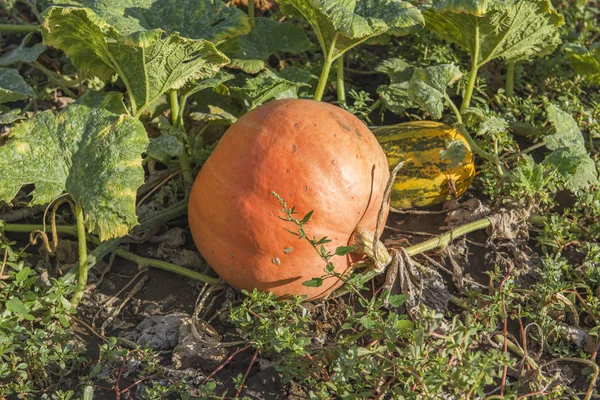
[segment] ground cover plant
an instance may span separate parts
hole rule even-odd
[[[598,178],[600,133],[600,5],[595,1],[531,0],[401,0],[225,1],[220,0],[58,1],[10,0],[0,4],[0,398],[39,399],[593,399],[600,393],[598,358],[600,346],[600,186]],[[389,162],[373,187],[336,185],[348,178],[327,175],[363,150],[368,159]],[[266,145],[242,141],[250,126],[264,136]],[[297,277],[293,294],[320,294],[318,300],[272,292],[288,294],[290,276]],[[361,225],[368,209],[352,199],[367,192],[369,224]],[[313,146],[310,157],[286,160]],[[257,259],[261,268],[242,271]],[[269,170],[273,158],[283,170]],[[271,243],[282,253],[271,257]]]

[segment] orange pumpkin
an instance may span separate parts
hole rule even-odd
[[[190,228],[197,247],[210,265],[229,284],[239,289],[269,291],[278,296],[297,294],[314,298],[322,296],[342,284],[337,278],[327,278],[321,287],[303,287],[302,282],[324,275],[325,263],[310,243],[291,234],[286,230],[296,230],[296,226],[280,219],[282,207],[272,193],[276,191],[287,203],[289,208],[294,206],[299,219],[313,209],[314,213],[304,230],[309,237],[327,237],[333,241],[325,245],[333,253],[338,246],[347,246],[353,232],[358,226],[374,231],[378,214],[389,173],[386,156],[373,134],[361,121],[346,111],[330,104],[308,100],[287,99],[270,102],[246,114],[228,129],[199,173],[192,188],[188,211]],[[332,260],[338,273],[344,273],[359,255],[352,254],[344,256],[334,256]]]

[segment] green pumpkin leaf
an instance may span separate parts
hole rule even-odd
[[[446,88],[461,78],[462,75],[458,67],[450,64],[440,65],[424,68],[416,68],[408,84],[408,93],[412,101],[419,105],[424,110],[434,118],[439,119],[442,115],[446,94]]]
[[[214,76],[223,65],[230,61],[208,41],[184,38],[177,33],[167,34],[160,29],[139,31],[124,35],[104,21],[90,9],[80,8],[50,7],[45,13],[45,22],[40,26],[45,43],[63,50],[78,68],[89,71],[105,81],[109,81],[114,74],[118,75],[123,81],[133,102],[131,106],[134,114],[138,115],[149,105],[170,89],[178,89],[191,81]]]
[[[0,68],[0,104],[3,103],[27,99],[36,97],[35,93],[32,89],[21,76],[17,70],[6,68]]]
[[[98,234],[101,240],[125,235],[137,222],[135,208],[136,190],[143,183],[144,175],[141,156],[148,142],[146,131],[140,121],[132,117],[114,114],[105,109],[91,108],[77,104],[71,104],[61,112],[43,111],[32,118],[14,126],[6,144],[0,148],[0,200],[10,202],[24,185],[33,184],[35,188],[32,193],[32,205],[48,203],[65,191],[83,208],[85,224],[90,231]]]
[[[277,72],[278,76],[289,81],[303,83],[310,83],[313,79],[317,79],[317,77],[313,75],[310,71],[297,67],[292,66],[288,66],[283,69]]]
[[[179,139],[172,135],[163,132],[159,137],[150,139],[148,147],[146,151],[147,155],[162,162],[168,162],[173,157],[177,157],[183,153],[183,145]]]
[[[241,94],[244,100],[246,107],[251,110],[272,99],[297,98],[297,90],[301,87],[310,85],[300,82],[295,82],[289,81],[278,76],[272,71],[267,69],[254,78],[247,79],[243,87],[230,87],[233,91]]]
[[[401,29],[423,24],[423,18],[419,10],[410,4],[399,0],[363,0],[359,1],[337,0],[280,0],[279,3],[284,13],[303,16],[310,24],[316,34],[324,54],[331,53],[333,61],[351,48],[371,38],[385,33],[392,29]]]
[[[238,37],[226,43],[223,47],[218,48],[231,58],[231,62],[230,67],[240,69],[249,74],[255,74],[263,70],[266,66],[265,61],[274,53],[281,52],[297,54],[310,49],[310,43],[303,29],[300,27],[288,22],[279,22],[266,18],[256,18],[256,26],[246,35]]]
[[[576,122],[571,115],[561,109],[552,103],[546,105],[548,120],[552,125],[554,129],[554,133],[545,137],[544,140],[548,149],[555,150],[562,147],[568,147],[581,149],[585,150],[585,143],[584,138]]]
[[[589,49],[577,44],[566,44],[563,49],[571,65],[577,74],[582,76],[593,85],[600,85],[600,42],[593,43]]]
[[[402,58],[394,58],[383,61],[375,70],[384,73],[389,76],[391,83],[388,85],[382,85],[377,88],[377,92],[387,108],[394,113],[400,115],[404,114],[406,109],[414,105],[408,93],[408,83],[414,73],[415,67]]]
[[[458,139],[450,140],[445,143],[445,150],[440,151],[440,155],[441,159],[447,162],[447,168],[452,169],[456,168],[465,158],[469,152],[464,143],[464,142]]]
[[[20,119],[24,119],[25,118],[20,115],[22,109],[10,109],[10,108],[6,106],[0,105],[0,124],[10,124]]]
[[[0,59],[0,65],[2,67],[17,63],[31,63],[37,60],[38,57],[45,51],[46,47],[41,43],[36,44],[31,47],[25,47],[31,38],[33,34],[28,34],[22,41],[20,45],[16,48],[4,54]]]
[[[194,39],[203,39],[216,43],[226,39],[247,33],[250,29],[250,23],[247,15],[236,7],[227,7],[222,1],[208,0],[85,0],[82,5],[92,10],[99,16],[123,35],[129,35],[136,32],[160,29],[169,33],[177,32],[183,37]]]
[[[184,96],[190,96],[200,91],[211,88],[211,89],[216,87],[230,80],[234,79],[234,75],[221,71],[219,71],[214,77],[202,79],[198,81],[188,83],[181,91]]]
[[[576,122],[571,116],[552,103],[546,105],[548,118],[554,129],[554,133],[545,137],[546,147],[553,151],[544,160],[543,164],[554,167],[561,176],[564,188],[574,192],[587,188],[591,185],[598,185],[598,176],[595,164],[588,154],[585,144],[584,138]]]
[[[469,52],[472,57],[477,57],[473,61],[479,66],[497,58],[514,62],[551,53],[560,43],[558,29],[564,22],[564,18],[554,10],[549,0],[441,0],[424,11],[426,27],[436,33],[440,38],[456,44]]]
[[[574,147],[563,147],[555,150],[547,156],[543,162],[544,165],[549,165],[555,168],[557,172],[561,175],[561,180],[564,188],[573,192],[589,189],[590,185],[598,185],[598,177],[595,164],[585,149]]]
[[[90,108],[103,108],[115,114],[126,114],[126,108],[123,102],[123,94],[119,92],[109,92],[87,91],[74,103],[86,106]]]
[[[190,118],[194,120],[202,121],[211,122],[224,125],[231,125],[237,121],[237,117],[230,113],[216,106],[208,105],[209,111],[208,113],[194,112],[190,113]]]

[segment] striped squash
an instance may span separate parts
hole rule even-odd
[[[401,161],[406,161],[405,165],[401,168],[392,187],[391,206],[398,209],[429,206],[442,203],[452,197],[452,190],[457,197],[465,192],[472,182],[475,174],[475,168],[470,147],[465,139],[456,129],[440,123],[431,121],[415,121],[377,128],[373,131],[387,156],[391,170]],[[448,150],[448,145],[457,139],[463,142],[466,151],[455,153],[463,159],[453,161],[444,157],[443,151]],[[453,183],[453,190],[449,189]]]

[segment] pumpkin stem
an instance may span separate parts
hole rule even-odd
[[[399,171],[404,165],[406,161],[403,161],[398,163],[391,173],[386,185],[382,199],[382,203],[380,207],[377,219],[375,231],[373,235],[372,246],[372,254],[377,255],[377,248],[381,234],[383,230],[382,228],[383,218],[384,217],[386,208],[389,209],[390,200],[391,196],[391,190],[396,177]],[[387,267],[389,263],[383,267]]]

